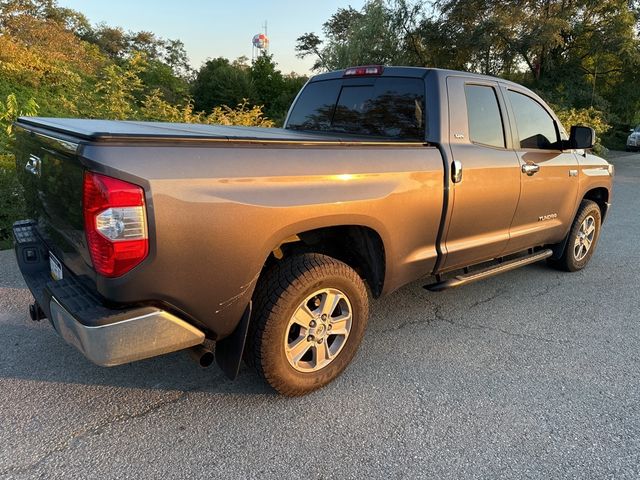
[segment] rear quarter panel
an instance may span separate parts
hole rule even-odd
[[[150,258],[120,279],[98,279],[98,290],[107,298],[120,302],[160,300],[183,312],[221,338],[232,332],[250,299],[263,265],[271,251],[283,240],[297,233],[328,226],[347,225],[367,226],[378,232],[385,246],[386,266],[384,293],[431,272],[437,257],[435,245],[443,201],[443,169],[441,156],[437,149],[418,144],[404,145],[300,145],[249,143],[243,145],[218,143],[214,145],[86,145],[82,154],[88,167],[142,184],[147,191],[151,238]]]

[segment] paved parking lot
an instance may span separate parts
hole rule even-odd
[[[32,323],[25,312],[31,297],[22,282],[11,252],[0,252],[0,478],[294,478],[408,478],[636,478],[640,477],[640,269],[640,155],[621,154],[614,160],[617,170],[613,211],[607,220],[596,255],[587,269],[575,274],[559,273],[540,263],[453,291],[427,294],[417,282],[374,304],[367,336],[353,364],[333,385],[304,398],[290,399],[275,395],[247,368],[236,382],[227,381],[216,367],[201,371],[183,352],[110,369],[93,366],[56,336],[46,322]]]

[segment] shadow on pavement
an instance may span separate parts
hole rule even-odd
[[[37,382],[53,382],[67,384],[77,384],[174,391],[193,391],[249,395],[255,394],[266,395],[275,394],[253,371],[243,366],[237,380],[231,382],[216,365],[204,369],[195,364],[185,352],[177,352],[159,357],[114,367],[102,367],[92,364],[79,352],[59,338],[47,321],[43,319],[42,324],[32,326],[11,324],[1,326],[2,338],[0,342],[0,377],[7,379],[12,378]],[[2,321],[4,315],[0,315],[0,323],[6,323]],[[24,322],[32,322],[25,318]]]

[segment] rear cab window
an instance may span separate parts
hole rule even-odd
[[[502,118],[495,90],[491,86],[468,84],[465,87],[465,94],[468,116],[469,137],[472,142],[477,144],[499,148],[505,148],[505,137]]]
[[[288,129],[316,132],[372,136],[397,141],[425,141],[425,89],[423,80],[417,78],[387,77],[363,78],[336,79],[312,82],[307,85],[293,106],[286,125]]]

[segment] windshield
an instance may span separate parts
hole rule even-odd
[[[286,128],[306,131],[340,133],[381,137],[397,140],[412,141],[423,141],[425,137],[424,100],[424,83],[421,79],[409,78],[378,77],[370,78],[338,79],[312,82],[305,87],[293,107],[287,122]]]
[[[640,133],[640,125],[638,125],[634,130],[635,133]]]

